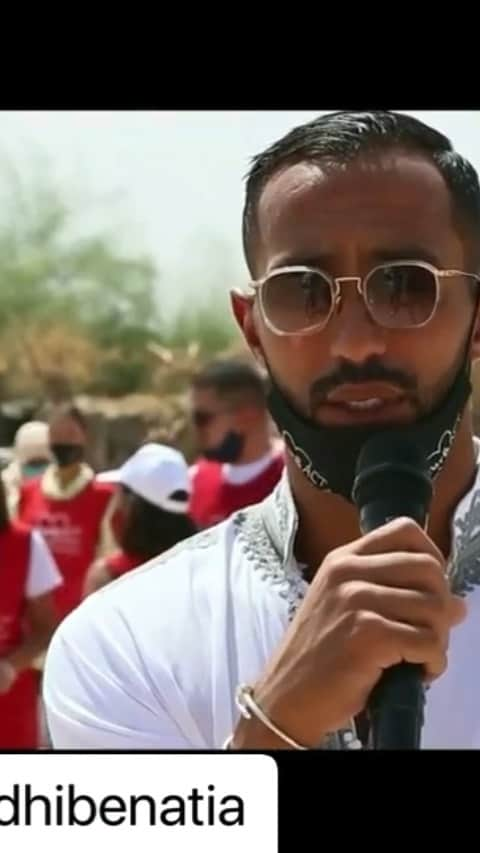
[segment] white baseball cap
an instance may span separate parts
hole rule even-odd
[[[15,454],[21,464],[25,464],[32,460],[39,459],[45,459],[46,461],[50,459],[49,442],[49,429],[46,423],[39,421],[30,421],[25,423],[17,430],[14,440],[14,446]]]
[[[171,497],[174,493],[179,491],[190,494],[190,483],[188,467],[185,459],[179,451],[166,445],[155,443],[148,443],[140,448],[117,470],[102,472],[97,475],[97,480],[101,482],[119,483],[129,488],[138,495],[151,503],[168,512],[183,514],[188,511],[189,499],[179,500]]]

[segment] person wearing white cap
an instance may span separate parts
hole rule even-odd
[[[10,517],[14,517],[17,511],[21,483],[25,480],[40,476],[48,466],[51,460],[49,445],[48,425],[41,421],[28,421],[20,426],[15,435],[12,461],[4,470],[1,475],[4,483],[8,510]]]
[[[182,454],[173,448],[157,443],[148,443],[135,452],[118,470],[103,472],[96,477],[100,481],[120,484],[121,488],[117,512],[120,518],[118,533],[120,550],[109,556],[95,561],[87,574],[85,586],[85,595],[90,594],[113,579],[148,561],[196,532],[196,526],[189,516],[190,484],[188,466]]]

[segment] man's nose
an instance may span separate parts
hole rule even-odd
[[[385,330],[380,327],[371,317],[362,297],[353,281],[349,282],[345,281],[341,286],[339,302],[330,321],[330,351],[333,358],[340,359],[356,363],[363,363],[373,356],[381,356],[385,354],[386,348]]]

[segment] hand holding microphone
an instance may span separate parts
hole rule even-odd
[[[426,530],[433,489],[427,459],[415,443],[406,440],[400,433],[379,434],[364,445],[357,461],[352,497],[359,511],[359,524],[363,533],[367,533],[398,517],[411,518]],[[370,727],[369,744],[375,749],[419,749],[421,745],[421,734],[424,721],[425,690],[424,685],[424,673],[421,665],[405,662],[396,665],[385,671],[369,698],[368,707]]]
[[[432,681],[445,671],[450,628],[463,620],[465,613],[464,601],[451,593],[445,573],[445,561],[441,552],[414,518],[397,514],[406,496],[419,508],[424,504],[408,478],[402,485],[389,472],[387,493],[395,500],[386,507],[376,485],[372,504],[368,484],[365,501],[360,509],[361,523],[373,528],[355,541],[332,551],[322,563],[279,648],[255,688],[256,702],[277,727],[303,746],[316,748],[326,734],[346,725],[351,718],[367,708],[375,715],[381,710],[383,722],[390,719],[391,695],[387,686],[385,695],[385,672],[398,664],[414,664],[413,680]],[[280,747],[281,743],[261,742],[262,735],[254,721],[250,728],[241,722],[239,748]],[[393,520],[382,524],[382,515],[394,515]],[[372,690],[378,685],[378,702]],[[400,680],[404,688],[405,669]]]

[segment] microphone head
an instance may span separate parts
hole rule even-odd
[[[380,433],[367,441],[358,456],[355,478],[352,491],[352,498],[360,513],[361,526],[364,531],[401,515],[412,517],[423,526],[427,515],[433,491],[427,459],[421,449],[416,443],[397,434]]]

